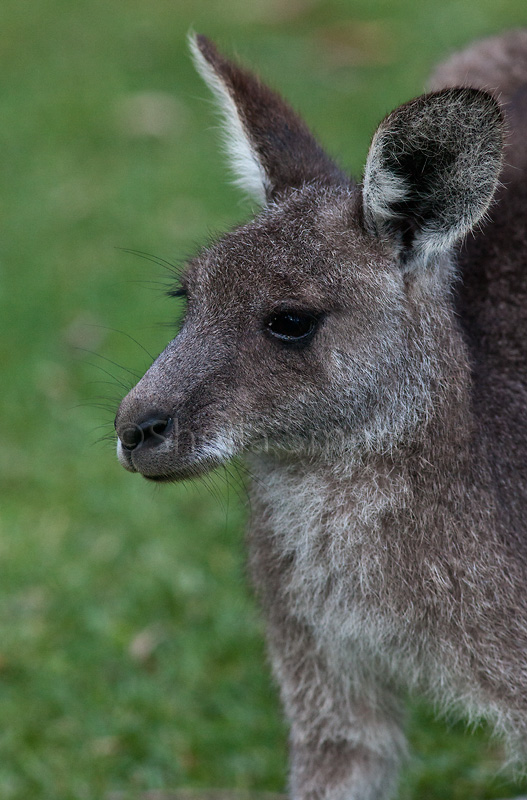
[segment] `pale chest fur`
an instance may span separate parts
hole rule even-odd
[[[403,650],[409,623],[413,626],[414,642],[416,619],[414,604],[406,601],[406,568],[399,562],[406,557],[398,543],[401,532],[389,529],[409,503],[412,491],[404,473],[393,468],[380,471],[362,467],[344,476],[336,476],[329,470],[303,474],[296,469],[266,469],[262,463],[256,493],[257,520],[251,540],[253,572],[257,584],[268,580],[258,566],[269,560],[278,565],[278,590],[285,612],[307,624],[322,648],[336,659],[355,657],[363,651],[378,654],[397,645]],[[393,583],[393,574],[400,572],[400,598],[394,602],[397,585]],[[392,652],[389,660],[395,664]]]
[[[314,469],[303,474],[298,468],[275,468],[263,461],[252,465],[258,478],[254,493],[254,525],[249,539],[253,577],[271,617],[293,618],[308,629],[314,644],[334,674],[343,675],[357,687],[375,673],[381,681],[400,688],[417,689],[449,707],[461,707],[473,719],[484,715],[505,731],[507,727],[498,693],[489,683],[501,662],[502,647],[499,620],[494,618],[497,593],[495,570],[489,569],[482,542],[475,536],[464,543],[460,538],[449,551],[444,545],[461,518],[442,516],[443,539],[433,536],[429,522],[435,518],[434,498],[447,494],[433,491],[426,497],[417,497],[415,486],[403,468],[376,465],[352,469],[345,475]],[[524,662],[524,646],[518,646],[518,670]],[[514,636],[524,641],[520,620]],[[473,647],[473,633],[477,630],[478,654]],[[519,697],[514,701],[523,706],[525,700]]]

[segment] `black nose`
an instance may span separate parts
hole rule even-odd
[[[165,418],[150,418],[140,423],[134,424],[129,424],[118,433],[122,446],[128,450],[133,450],[141,446],[147,445],[155,447],[163,442],[166,438],[172,424],[172,420],[169,416]]]

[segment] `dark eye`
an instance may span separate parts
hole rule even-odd
[[[318,321],[316,316],[309,313],[288,310],[271,315],[266,322],[266,327],[273,336],[285,342],[297,342],[304,341],[311,337],[315,331]]]

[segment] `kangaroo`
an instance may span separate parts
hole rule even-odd
[[[187,311],[180,331],[122,402],[117,414],[118,457],[124,468],[157,482],[193,478],[240,454],[254,477],[250,490],[252,515],[248,538],[250,572],[266,618],[270,657],[290,727],[290,793],[294,800],[378,800],[393,796],[405,747],[403,697],[415,691],[471,720],[487,719],[504,738],[512,761],[521,765],[527,755],[527,33],[520,30],[476,44],[438,68],[429,92],[397,108],[380,123],[371,143],[362,180],[356,183],[323,151],[302,120],[279,96],[199,34],[190,41],[196,66],[217,99],[223,116],[226,146],[236,180],[262,207],[253,220],[232,230],[191,259],[175,294],[186,297]]]

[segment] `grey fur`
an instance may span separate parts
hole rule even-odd
[[[184,279],[189,308],[181,331],[121,404],[116,420],[121,464],[154,480],[177,480],[198,474],[243,452],[256,478],[252,487],[252,520],[248,538],[251,573],[267,619],[269,650],[291,730],[291,796],[296,800],[380,800],[394,795],[398,765],[405,751],[400,699],[409,688],[472,720],[487,718],[506,739],[512,760],[527,759],[527,358],[527,183],[525,179],[527,116],[527,32],[516,32],[476,45],[439,69],[434,80],[435,92],[404,105],[383,120],[373,140],[362,186],[344,176],[285,102],[248,73],[220,55],[208,40],[197,36],[194,47],[201,73],[218,96],[235,137],[228,148],[240,182],[269,204],[251,222],[226,235],[191,261]],[[270,320],[286,309],[309,312],[319,325],[305,345],[285,344],[270,333]],[[502,162],[502,113],[508,128],[501,188],[495,193]]]

